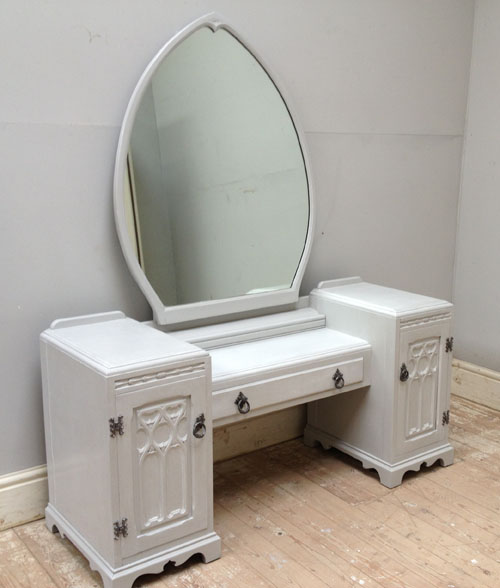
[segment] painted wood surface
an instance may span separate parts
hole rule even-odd
[[[118,444],[118,485],[120,496],[120,517],[127,517],[128,535],[121,538],[121,553],[123,557],[134,557],[139,553],[178,541],[195,533],[211,527],[212,439],[208,404],[209,394],[206,378],[196,377],[181,382],[143,390],[139,393],[123,394],[117,400],[117,413],[123,416],[125,431]],[[203,438],[197,439],[192,434],[193,424],[199,415],[207,415],[207,432]]]
[[[442,417],[449,407],[449,386],[451,355],[445,351],[446,339],[451,335],[452,303],[362,282],[346,282],[342,279],[336,286],[334,280],[312,291],[310,297],[311,305],[326,316],[327,327],[333,327],[369,341],[372,347],[370,388],[314,402],[308,406],[308,423],[305,433],[305,441],[309,446],[319,440],[325,447],[335,447],[361,460],[365,467],[376,468],[383,484],[393,487],[401,482],[402,475],[408,470],[417,469],[423,464],[431,465],[438,459],[446,466],[453,462],[453,449],[447,442],[447,424]],[[401,371],[408,363],[409,379],[401,381]]]
[[[450,334],[449,322],[444,323],[436,322],[401,330],[398,366],[405,363],[409,373],[407,381],[399,381],[396,387],[396,454],[402,456],[417,452],[433,443],[447,441],[447,427],[442,421],[442,415],[449,407],[450,354],[445,351],[445,340]]]
[[[212,530],[212,408],[215,422],[226,424],[299,403],[318,400],[310,405],[305,441],[310,447],[317,439],[325,448],[336,447],[361,460],[364,467],[377,469],[382,483],[389,488],[399,485],[405,472],[439,461],[449,466],[453,455],[443,423],[438,423],[443,407],[448,407],[448,355],[441,348],[450,330],[451,304],[360,282],[315,290],[310,297],[313,307],[326,317],[327,326],[270,337],[263,317],[256,319],[263,338],[212,349],[208,352],[129,318],[50,329],[42,335],[50,503],[46,513],[48,529],[57,529],[69,538],[100,573],[106,588],[128,588],[139,574],[160,572],[168,560],[180,564],[197,552],[208,562],[220,557],[220,539]],[[400,362],[405,360],[410,370],[410,393],[398,392]],[[126,427],[117,433],[105,427],[88,427],[105,415]],[[192,439],[194,418],[206,418],[206,439]],[[308,584],[313,580],[299,570],[292,570],[289,579],[300,578]],[[245,394],[249,411],[238,410],[236,396]],[[304,312],[287,313],[292,324]],[[244,330],[256,332],[249,319]],[[371,365],[372,343],[375,363]]]
[[[304,297],[295,310],[275,313],[271,313],[256,317],[229,321],[197,328],[191,328],[170,332],[174,337],[205,349],[210,349],[232,344],[261,339],[267,337],[296,332],[301,332],[311,329],[317,329],[325,326],[325,317],[310,307],[299,308],[299,305],[307,301],[307,297]],[[151,327],[156,325],[152,322]]]
[[[39,466],[0,477],[0,530],[38,519],[44,516],[44,510],[48,501],[48,493],[47,470],[45,466]]]
[[[170,588],[220,588],[301,586],[345,586],[426,588],[431,587],[496,588],[499,576],[500,518],[499,486],[500,466],[500,412],[454,397],[451,407],[450,438],[456,450],[456,464],[449,468],[430,467],[419,474],[407,473],[401,486],[391,490],[380,485],[374,473],[363,470],[357,462],[337,452],[306,448],[298,441],[292,441],[215,465],[215,527],[223,539],[223,558],[206,565],[195,557],[180,567],[169,566],[163,574],[139,577],[133,587]],[[0,585],[4,588],[99,588],[100,579],[70,542],[48,532],[42,520],[0,533]]]
[[[290,408],[216,428],[213,432],[213,453],[215,462],[224,460],[302,436],[306,420],[306,405],[297,405]],[[44,465],[0,477],[0,530],[23,524],[32,520],[37,520],[44,517],[44,511],[48,501],[47,467]]]
[[[47,330],[42,336],[42,358],[49,486],[49,503],[45,512],[47,528],[69,538],[100,574],[106,588],[130,588],[137,575],[160,572],[169,560],[181,564],[195,553],[202,553],[207,562],[220,557],[220,539],[213,533],[211,379],[207,352],[130,319],[117,318]],[[205,431],[197,439],[193,426],[202,418]]]
[[[270,413],[250,419],[215,428],[213,450],[215,462],[222,461],[279,443],[300,437],[303,432],[306,421],[306,405],[297,405],[281,411]],[[0,503],[2,510],[0,514],[0,530],[23,524],[31,520],[43,518],[44,510],[48,500],[47,475],[45,466],[29,469],[29,480],[26,479],[26,471],[3,477],[0,481]],[[500,373],[455,359],[452,363],[452,394],[500,411],[500,401],[490,406],[500,394]],[[488,386],[482,386],[482,378],[487,378]],[[33,480],[33,471],[36,471],[38,483]],[[477,442],[482,444],[480,433],[478,432]],[[467,371],[467,378],[461,371]]]
[[[485,368],[460,360],[454,360],[453,364],[452,391],[454,394],[494,409],[500,410],[500,373],[496,371]]]

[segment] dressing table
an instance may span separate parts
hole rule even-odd
[[[299,288],[311,247],[314,216],[312,185],[304,139],[283,91],[255,51],[213,13],[192,23],[167,43],[145,70],[130,100],[120,135],[115,169],[114,204],[119,239],[130,270],[153,309],[154,321],[140,324],[119,311],[57,320],[40,336],[49,488],[47,527],[68,537],[101,575],[105,587],[129,588],[139,574],[160,572],[170,560],[179,565],[197,552],[208,562],[220,557],[220,540],[213,525],[212,428],[308,402],[308,418],[303,442],[339,448],[377,471],[383,484],[392,488],[400,483],[405,472],[436,461],[450,465],[454,455],[448,437],[452,305],[448,302],[366,283],[358,277],[321,282],[308,296],[299,297]]]

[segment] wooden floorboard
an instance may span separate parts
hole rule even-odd
[[[316,588],[352,586],[403,588],[495,588],[500,586],[500,413],[455,396],[451,411],[450,437],[456,451],[455,465],[444,469],[437,465],[406,475],[402,485],[393,489],[383,488],[374,472],[363,470],[358,462],[336,451],[305,447],[300,440],[291,441],[215,465],[215,526],[223,541],[223,558],[208,565],[196,557],[179,567],[168,565],[164,574],[143,576],[135,582],[134,588],[186,588],[293,587]],[[0,588],[100,588],[101,580],[70,542],[50,533],[41,520],[0,533]]]

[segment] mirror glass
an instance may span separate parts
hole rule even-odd
[[[309,224],[309,192],[304,160],[296,130],[286,106],[274,83],[251,53],[228,30],[202,27],[183,40],[161,61],[143,92],[133,124],[128,151],[124,204],[129,239],[139,263],[149,282],[165,306],[222,299],[290,288],[304,250]]]

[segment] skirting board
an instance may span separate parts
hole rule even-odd
[[[453,362],[451,393],[466,399],[488,407],[493,409],[500,410],[500,373],[480,366],[456,359]]]
[[[214,429],[214,461],[221,461],[269,446],[302,436],[306,420],[306,405],[298,405],[287,409]],[[0,531],[44,517],[44,511],[48,501],[47,469],[45,465],[0,476]]]
[[[214,462],[222,461],[279,443],[302,436],[305,428],[307,415],[306,404],[301,404],[279,411],[266,414],[252,419],[239,421],[230,425],[214,428]]]
[[[0,530],[5,529],[44,517],[44,511],[47,505],[48,499],[47,468],[43,465],[12,473],[0,476]]]

